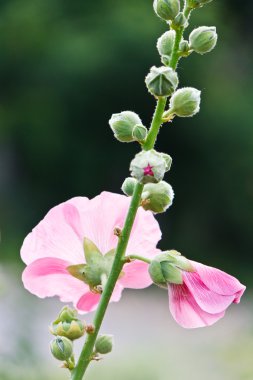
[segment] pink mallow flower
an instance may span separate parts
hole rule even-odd
[[[84,238],[88,238],[105,254],[116,247],[118,239],[113,232],[115,227],[122,228],[124,223],[130,200],[127,196],[104,192],[90,200],[84,197],[76,197],[51,209],[45,217],[26,238],[21,249],[21,257],[27,266],[23,273],[22,279],[26,289],[40,298],[55,296],[59,296],[62,302],[73,302],[74,306],[81,312],[89,312],[96,309],[101,295],[91,292],[87,284],[71,275],[67,269],[70,265],[85,264],[83,245]],[[152,258],[160,251],[155,247],[161,236],[159,225],[151,213],[140,208],[134,223],[126,254],[132,254],[136,253]],[[143,262],[134,261],[125,265],[122,274],[117,282],[111,301],[119,301],[123,288],[129,288],[141,289],[150,286],[152,282],[148,273],[148,265]]]
[[[224,316],[226,310],[231,303],[238,303],[246,288],[234,277],[220,270],[192,261],[190,261],[194,271],[182,271],[182,276],[183,284],[168,284],[169,296],[169,302],[170,310],[174,318],[182,327],[189,328],[194,328],[208,326],[213,324]]]

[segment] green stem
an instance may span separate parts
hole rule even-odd
[[[129,255],[125,258],[126,260],[125,259],[126,263],[128,260],[137,260],[142,261],[149,264],[151,263],[151,260],[145,257],[138,255],[131,255],[133,254]]]
[[[94,327],[94,332],[88,335],[76,366],[74,370],[71,371],[71,380],[82,380],[88,366],[91,361],[95,343],[98,334],[113,291],[125,262],[124,258],[133,225],[140,203],[144,185],[138,183],[135,188],[122,232],[116,249],[115,256],[111,271],[106,283],[93,321]],[[165,97],[158,98],[156,109],[146,141],[143,146],[143,150],[148,150],[153,149],[162,123],[162,117],[166,106],[167,98]],[[180,28],[176,33],[176,37],[171,58],[170,66],[175,70],[180,57],[178,53],[180,43],[184,32],[184,28]],[[150,263],[149,259],[136,255],[130,255],[129,259],[135,259]],[[185,7],[184,10],[184,14],[188,17],[190,13],[189,9]]]
[[[111,271],[106,283],[105,288],[103,292],[93,321],[94,327],[94,333],[87,336],[85,343],[77,364],[71,375],[71,380],[82,380],[86,370],[92,358],[93,351],[95,342],[104,317],[107,308],[116,283],[124,265],[125,261],[123,260],[133,225],[140,202],[144,185],[138,183],[135,188],[122,232],[116,249],[115,256]],[[149,134],[148,133],[149,142],[145,149],[147,150],[153,148],[162,122],[162,117],[166,104],[166,98],[160,98],[155,112]]]
[[[157,104],[152,123],[146,141],[143,146],[144,151],[145,150],[149,150],[153,148],[155,144],[156,140],[161,124],[161,122],[164,110],[166,106],[166,101],[167,101],[166,97],[161,97],[159,98],[158,99]]]

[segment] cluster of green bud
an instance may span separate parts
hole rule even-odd
[[[178,85],[178,76],[177,74],[172,68],[163,66],[158,68],[154,66],[150,69],[150,73],[146,76],[145,82],[148,89],[150,93],[156,97],[166,97],[170,96],[174,92]]]
[[[111,352],[113,347],[113,337],[114,336],[105,334],[103,335],[99,335],[95,343],[95,352],[101,354],[107,354]]]
[[[199,8],[207,4],[208,3],[212,2],[214,0],[187,0],[187,6],[192,9]]]
[[[58,316],[56,320],[53,322],[49,328],[51,333],[56,336],[60,336],[65,337],[71,340],[75,340],[80,338],[84,335],[85,331],[85,323],[78,319],[77,316],[77,311],[73,309],[71,309],[67,306],[65,306],[61,311]]]
[[[111,128],[114,134],[115,138],[121,142],[130,142],[137,141],[141,143],[145,141],[147,134],[147,127],[143,126],[140,117],[135,113],[131,111],[125,111],[117,114],[113,114],[109,122]]]
[[[170,118],[175,115],[181,117],[190,117],[194,115],[199,112],[200,106],[200,100],[201,92],[194,88],[189,87],[185,87],[176,91],[172,96],[170,100],[170,107],[168,111],[164,113],[163,118]]]
[[[53,355],[57,360],[63,361],[67,361],[72,357],[73,351],[73,344],[71,340],[63,336],[58,336],[50,342],[50,348]]]
[[[174,20],[180,11],[180,1],[178,0],[154,0],[153,6],[154,10],[157,15],[157,16],[166,21],[170,21]]]
[[[169,284],[183,284],[183,277],[182,272],[185,271],[190,272],[195,271],[190,261],[183,256],[178,252],[174,250],[170,250],[156,256],[149,266],[149,273],[152,280],[156,285],[163,288],[167,288]]]
[[[201,55],[205,54],[213,50],[216,45],[218,36],[217,37],[216,29],[217,28],[213,27],[202,26],[197,28],[192,31],[189,37],[190,49]]]
[[[132,177],[136,178],[138,182],[145,184],[146,183],[158,183],[163,179],[165,172],[169,171],[171,166],[172,160],[170,156],[163,153],[159,153],[153,149],[148,151],[143,151],[137,154],[130,164],[130,169]]]

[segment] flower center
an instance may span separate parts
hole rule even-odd
[[[147,176],[154,176],[154,174],[152,170],[153,167],[149,164],[148,165],[148,166],[143,169],[144,171],[144,175]]]

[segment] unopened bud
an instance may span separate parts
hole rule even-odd
[[[133,135],[133,131],[134,127],[138,124],[138,125],[142,124],[141,120],[137,114],[131,111],[124,111],[122,112],[117,114],[113,114],[109,122],[110,126],[114,133],[114,135],[119,141],[124,142],[130,142],[134,141]]]
[[[181,11],[175,18],[172,23],[171,27],[174,29],[178,29],[184,27],[186,27],[187,21],[187,20],[183,13]]]
[[[95,351],[101,354],[106,354],[111,352],[113,347],[113,336],[111,335],[99,335],[97,339],[95,345]]]
[[[171,113],[175,114],[180,117],[190,117],[195,115],[195,114],[199,112],[200,106],[200,98],[201,92],[198,90],[194,88],[189,87],[185,87],[176,91],[172,96],[170,100],[170,108],[169,113]]]
[[[190,49],[192,49],[197,53],[202,54],[202,55],[209,52],[214,49],[216,45],[218,36],[217,37],[216,28],[214,27],[209,27],[204,26],[197,28],[192,31],[189,37],[190,47]]]
[[[142,143],[146,140],[147,134],[147,128],[141,124],[137,124],[133,129],[132,135],[134,140],[138,141],[138,142]]]
[[[51,341],[50,346],[51,351],[54,357],[59,360],[62,361],[68,360],[71,356],[73,352],[73,346],[72,341],[65,337],[57,337],[57,338]]]
[[[175,31],[173,30],[171,30],[166,32],[158,39],[157,43],[157,47],[158,51],[161,56],[165,55],[170,56],[172,52],[174,44],[175,38]]]
[[[166,211],[171,205],[174,197],[174,193],[172,188],[169,184],[164,181],[162,181],[156,184],[150,183],[145,185],[143,190],[142,197],[142,206],[145,210],[149,210],[155,213],[162,213]]]
[[[136,185],[138,181],[134,178],[129,177],[127,178],[126,178],[122,185],[122,190],[124,194],[128,196],[132,196]]]
[[[184,40],[183,39],[180,43],[179,48],[179,52],[181,56],[186,57],[191,53],[189,51],[190,49],[188,41]]]
[[[141,183],[155,183],[160,182],[163,178],[168,166],[166,161],[161,154],[152,149],[148,151],[143,151],[137,154],[130,164],[131,175],[135,178]]]
[[[84,323],[83,323],[79,320],[74,320],[70,322],[65,322],[53,323],[50,327],[50,332],[54,335],[58,336],[62,336],[72,340],[78,339],[83,336],[85,332],[85,328]]]
[[[59,321],[66,322],[70,322],[74,320],[77,320],[77,311],[74,309],[69,308],[68,306],[64,306],[61,310],[56,321],[54,322],[61,322]]]
[[[151,94],[157,97],[168,97],[174,92],[178,85],[178,78],[177,74],[174,70],[169,67],[162,67],[156,68],[158,67],[153,66],[150,71],[145,80],[148,89]]]
[[[162,19],[166,21],[173,20],[179,12],[180,10],[180,1],[178,0],[154,0],[153,6],[154,8],[155,13]]]

